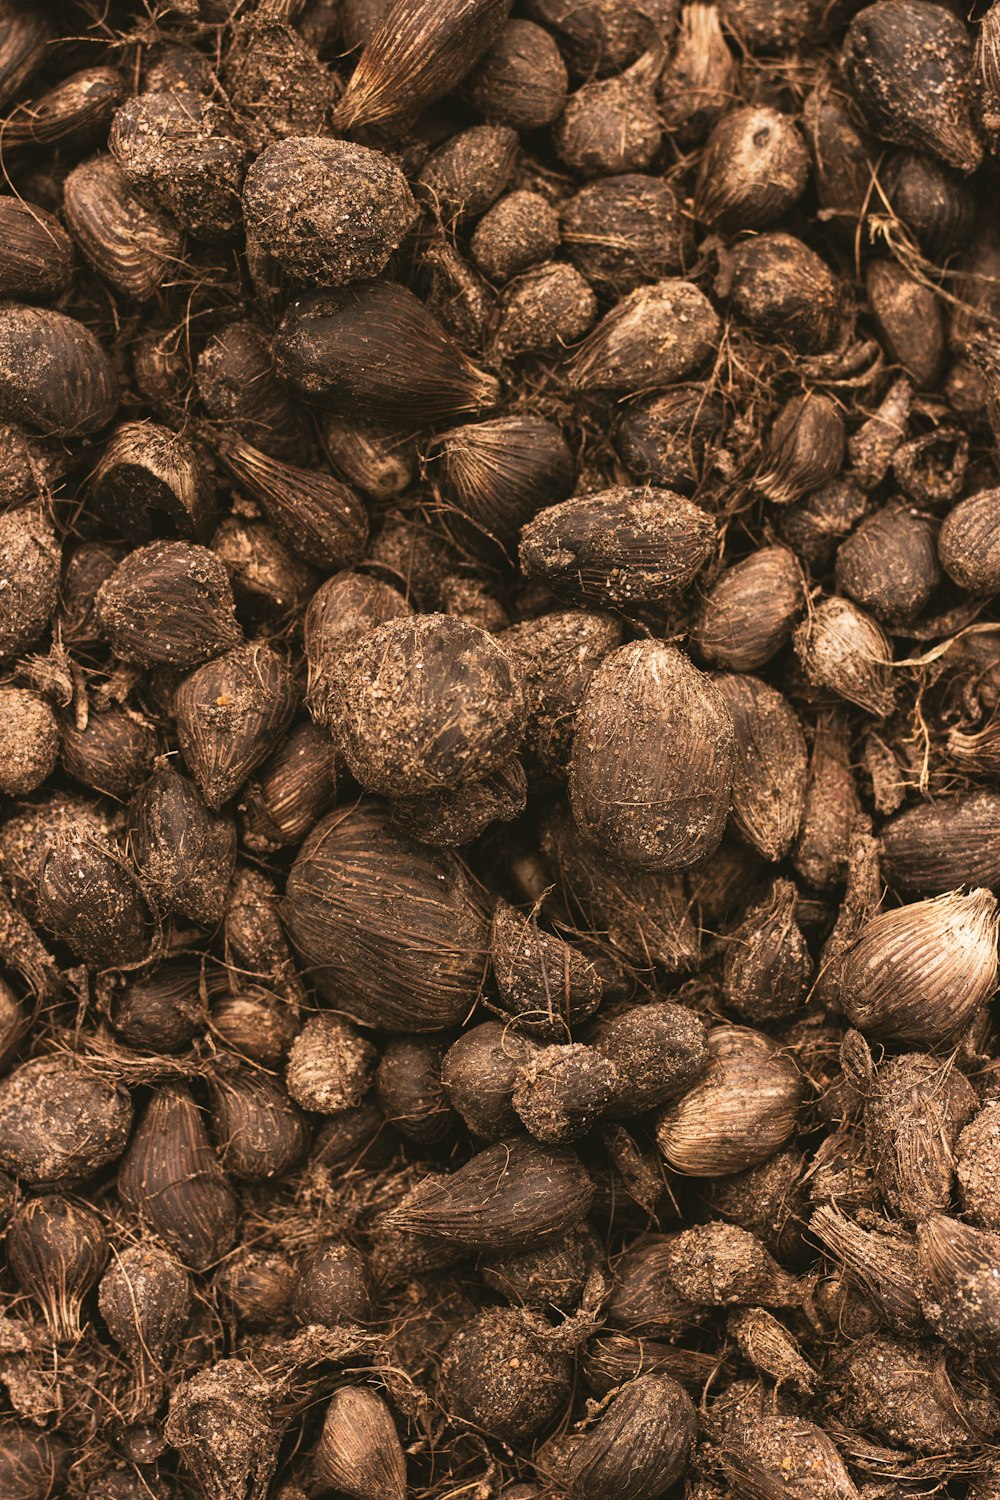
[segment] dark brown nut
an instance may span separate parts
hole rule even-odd
[[[736,751],[731,716],[719,692],[676,647],[652,640],[625,646],[607,657],[591,678],[578,713],[569,781],[574,817],[585,836],[620,861],[648,870],[679,870],[694,864],[718,847],[729,810]]]
[[[567,71],[558,47],[550,32],[532,21],[515,18],[507,21],[496,41],[465,81],[464,92],[473,106],[488,120],[522,131],[538,130],[553,123],[565,107],[568,85]]]
[[[564,262],[550,261],[533,267],[509,282],[500,298],[495,348],[501,358],[510,359],[530,353],[542,353],[564,348],[577,342],[589,329],[597,313],[597,301],[589,282],[572,266]]]
[[[55,217],[36,205],[12,196],[2,196],[0,200],[0,298],[47,301],[65,289],[72,273],[72,243]]]
[[[501,284],[530,266],[552,258],[560,243],[559,217],[554,207],[540,193],[520,189],[504,195],[485,213],[476,226],[470,241],[472,256],[484,276]]]
[[[298,135],[267,146],[250,168],[243,187],[243,209],[248,239],[294,278],[316,284],[334,286],[378,275],[416,220],[417,207],[399,166],[380,152],[352,142]]]
[[[615,174],[643,169],[651,163],[660,145],[662,131],[655,93],[655,86],[662,64],[662,53],[656,49],[641,57],[626,71],[612,78],[588,82],[570,96],[553,132],[555,148],[560,158],[570,170],[588,176]]]
[[[499,767],[517,749],[524,727],[524,701],[516,663],[504,647],[485,631],[448,615],[428,615],[391,621],[370,632],[343,663],[343,704],[338,727],[338,743],[353,774],[364,787],[384,795],[413,795],[454,788]]]
[[[25,424],[47,435],[63,437],[89,435],[107,427],[115,416],[119,398],[117,378],[102,346],[86,326],[62,313],[8,303],[0,309],[0,415]]]
[[[64,215],[74,239],[93,269],[116,290],[141,303],[154,296],[181,256],[184,241],[179,227],[168,215],[143,205],[132,191],[122,170],[113,159],[105,156],[82,164],[69,173],[64,186]]]
[[[881,621],[893,623],[910,620],[927,606],[940,579],[933,529],[927,517],[907,507],[889,505],[882,507],[870,517],[838,548],[835,574],[838,590],[854,600]]]
[[[695,196],[695,210],[699,218],[718,230],[732,231],[768,228],[780,221],[802,195],[808,179],[809,157],[804,142],[791,119],[775,109],[746,105],[727,112],[713,128],[702,154]]]
[[[720,333],[720,320],[705,295],[690,282],[667,279],[631,292],[606,314],[572,357],[567,373],[571,388],[585,394],[632,395],[668,386],[697,373],[715,350]]]
[[[911,276],[896,261],[876,260],[870,263],[867,274],[867,290],[872,313],[890,358],[902,367],[918,388],[933,387],[941,377],[945,354],[945,329],[940,305],[932,290]],[[876,0],[880,4],[909,3],[909,0]]]
[[[578,269],[595,286],[623,295],[640,284],[683,271],[691,250],[691,232],[676,195],[669,184],[655,177],[631,174],[588,183],[561,207],[562,242]]]
[[[767,663],[790,637],[804,601],[803,577],[793,555],[783,547],[763,547],[722,572],[705,595],[692,626],[691,638],[703,658],[711,665],[738,672],[753,671]]]
[[[423,166],[417,180],[419,194],[442,224],[453,227],[458,221],[483,214],[509,185],[516,166],[519,144],[516,131],[505,125],[479,125],[458,133],[432,153]]]
[[[827,351],[837,340],[842,320],[842,298],[840,285],[828,266],[817,254],[792,235],[778,232],[754,236],[736,245],[720,292],[728,297],[734,316],[760,338],[786,345],[803,354],[818,354]]]

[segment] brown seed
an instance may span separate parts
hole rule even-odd
[[[52,709],[40,695],[25,688],[0,687],[0,790],[10,796],[20,796],[37,789],[47,778],[54,768],[59,756],[59,726]]]
[[[972,171],[979,163],[983,153],[970,119],[969,75],[972,61],[968,32],[960,19],[925,0],[878,0],[855,16],[845,36],[843,66],[854,97],[872,130],[882,139],[931,153],[961,171]]]
[[[562,242],[577,268],[594,285],[623,296],[643,281],[652,281],[682,271],[690,251],[690,230],[671,185],[655,177],[631,174],[588,183],[561,207]]]
[[[843,464],[845,445],[844,423],[836,404],[828,397],[809,392],[787,402],[771,428],[760,470],[755,478],[755,486],[771,503],[788,504],[834,480]]]
[[[869,142],[858,124],[846,98],[831,80],[823,79],[807,96],[803,109],[803,129],[814,159],[813,178],[820,208],[841,232],[853,236],[869,205],[873,166],[873,156]],[[799,14],[806,15],[806,7]]]
[[[605,934],[626,963],[648,968],[657,962],[673,973],[697,966],[701,943],[680,875],[637,869],[599,852],[584,838],[568,813],[555,813],[543,825],[542,849],[555,863],[560,888],[570,910],[579,915],[585,925]]]
[[[563,1145],[588,1133],[595,1123],[605,1116],[615,1099],[624,1096],[626,1085],[611,1057],[579,1042],[539,1047],[531,1052],[518,1071],[512,1098],[515,1111],[530,1135],[546,1144]]]
[[[876,260],[869,264],[866,283],[872,314],[890,358],[902,367],[918,388],[934,387],[940,378],[945,354],[945,330],[940,306],[932,290],[908,274],[896,261]],[[920,3],[920,0],[876,0],[881,5]]]
[[[351,490],[330,474],[290,465],[251,446],[237,437],[226,437],[218,443],[219,453],[239,484],[259,503],[263,513],[283,541],[302,559],[325,570],[351,566],[363,554],[368,533],[366,510]]]
[[[700,1315],[698,1308],[680,1293],[670,1272],[674,1260],[670,1237],[655,1234],[635,1239],[614,1262],[615,1283],[607,1304],[607,1320],[611,1327],[627,1330],[634,1334],[673,1342],[697,1321]]]
[[[930,1455],[968,1448],[977,1441],[965,1413],[970,1410],[948,1380],[942,1381],[938,1346],[934,1342],[869,1335],[848,1346],[837,1368],[834,1387],[840,1400],[843,1419],[857,1430],[864,1431],[892,1447]],[[977,1415],[988,1431],[995,1428],[997,1413],[994,1403],[987,1398]],[[963,1392],[967,1402],[972,1394]]]
[[[586,395],[633,395],[671,385],[699,372],[716,348],[721,322],[703,293],[690,282],[670,278],[629,293],[605,315],[576,352],[566,371],[571,388]]]
[[[22,1291],[26,1292],[40,1307],[53,1340],[59,1343],[80,1339],[82,1304],[101,1273],[109,1249],[101,1220],[91,1209],[62,1196],[50,1195],[30,1199],[14,1215],[6,1229],[6,1249],[9,1268]]]
[[[97,157],[74,168],[64,184],[64,213],[73,238],[94,270],[116,290],[140,303],[153,297],[181,257],[183,240],[179,226],[165,214],[144,206],[133,193],[122,170],[111,157]]]
[[[407,489],[417,476],[417,456],[415,443],[409,435],[384,428],[380,424],[337,413],[325,413],[320,420],[324,447],[331,462],[353,485],[375,501],[390,501]]]
[[[351,142],[297,134],[266,147],[251,166],[243,186],[243,208],[248,238],[295,279],[325,286],[334,286],[379,275],[414,223],[418,212],[405,178],[394,162],[380,152]]]
[[[162,913],[177,912],[204,928],[216,928],[223,916],[236,856],[236,832],[231,818],[208,810],[193,783],[163,763],[132,799],[129,808],[129,844],[150,899]]]
[[[417,178],[418,191],[438,220],[451,228],[460,221],[484,213],[508,186],[516,166],[519,147],[517,132],[506,125],[478,125],[457,133],[428,157]]]
[[[204,541],[214,519],[214,499],[195,450],[183,437],[154,422],[125,422],[115,430],[90,480],[89,496],[96,511],[118,531],[141,540],[151,536],[157,525],[165,522],[182,535]]]
[[[309,967],[321,995],[366,1024],[411,1031],[433,1030],[461,1022],[474,1003],[482,983],[489,943],[488,921],[471,876],[454,854],[414,843],[393,829],[386,815],[373,803],[365,803],[332,813],[315,828],[302,847],[288,877],[284,913],[290,935]],[[388,908],[394,913],[391,924],[384,920]]]
[[[247,150],[236,134],[234,121],[223,106],[184,87],[134,96],[115,115],[108,138],[108,147],[135,189],[174,216],[195,239],[214,243],[227,240],[241,222],[240,186],[245,171]]]
[[[944,519],[939,536],[938,547],[942,565],[949,576],[962,587],[976,594],[994,594],[1000,585],[1000,490],[988,489],[968,497],[955,506]]]
[[[334,1394],[327,1408],[316,1453],[315,1466],[321,1481],[355,1500],[406,1500],[406,1460],[389,1407],[375,1391],[362,1387],[344,1386]]]
[[[419,1037],[394,1037],[386,1046],[378,1067],[376,1084],[379,1102],[386,1119],[402,1136],[422,1144],[432,1144],[443,1139],[449,1132],[455,1120],[442,1079],[442,1068],[445,1046],[440,1041]]]
[[[874,620],[847,600],[834,596],[823,601],[795,632],[795,649],[809,680],[819,686],[826,687],[872,715],[883,717],[891,713],[895,702],[895,685],[890,671],[891,648],[888,640]]]
[[[797,873],[809,884],[820,890],[842,882],[847,868],[850,835],[862,810],[851,770],[850,742],[846,719],[840,711],[831,711],[817,719],[810,758],[801,823],[793,860]]]
[[[747,104],[727,112],[713,128],[702,154],[695,194],[695,210],[700,220],[719,230],[732,231],[768,228],[781,220],[802,195],[808,179],[809,159],[805,144],[791,119],[777,110]]]
[[[91,331],[74,319],[58,312],[9,303],[0,309],[0,412],[7,420],[22,421],[46,435],[63,437],[89,435],[107,427],[114,417],[119,402],[117,379],[105,352]]]
[[[427,465],[445,506],[444,523],[459,543],[468,545],[489,561],[512,554],[520,528],[536,514],[540,495],[556,503],[571,494],[577,471],[569,448],[557,425],[542,418],[514,415],[454,428],[435,438],[428,451]]]
[[[117,657],[146,666],[194,667],[231,649],[240,639],[232,593],[224,566],[209,548],[182,542],[155,541],[130,553],[99,589],[94,603],[97,620]]]
[[[72,243],[56,218],[40,207],[13,196],[2,196],[0,200],[0,296],[6,299],[48,300],[66,289],[72,273]],[[7,145],[6,128],[3,139]]]
[[[662,131],[654,89],[664,60],[658,46],[637,59],[627,70],[611,78],[589,81],[570,96],[553,132],[555,148],[562,162],[572,171],[585,176],[617,174],[649,167],[660,145]]]
[[[496,40],[467,78],[463,90],[473,107],[488,120],[521,131],[534,131],[552,124],[565,106],[568,84],[567,70],[556,42],[549,31],[529,20],[511,19],[506,21]]]
[[[945,1216],[933,1216],[918,1227],[918,1264],[922,1285],[922,1302],[929,1322],[939,1337],[961,1349],[994,1350],[1000,1331],[1000,1301],[997,1290],[997,1262],[1000,1255],[1000,1238],[992,1231],[975,1228]]]
[[[992,893],[979,888],[966,895],[954,892],[880,913],[867,922],[843,959],[839,980],[841,1002],[848,1017],[862,1031],[899,1041],[933,1045],[955,1037],[968,1023],[996,989],[998,909]]]
[[[618,452],[633,480],[672,489],[686,495],[695,491],[708,479],[716,444],[722,439],[726,426],[726,410],[722,401],[700,386],[679,386],[662,394],[630,405],[621,419],[615,440]]]
[[[587,332],[596,317],[597,301],[589,282],[573,266],[561,261],[549,261],[532,267],[508,283],[500,297],[495,348],[497,355],[504,359],[559,350],[575,343]]]
[[[366,635],[344,663],[343,700],[337,741],[355,778],[369,790],[386,795],[412,795],[452,788],[497,768],[517,749],[524,723],[523,696],[515,662],[502,645],[484,631],[447,615],[428,615],[390,621]]]
[[[262,870],[238,863],[231,885],[224,930],[224,954],[232,985],[238,990],[248,981],[259,983],[296,1006],[304,1002],[305,994],[279,915],[279,895],[271,878]]]
[[[437,847],[453,848],[469,843],[495,821],[512,821],[526,809],[528,791],[526,774],[518,758],[512,756],[487,777],[466,782],[459,787],[412,797],[396,797],[392,799],[391,814],[395,823],[409,836]]]
[[[638,1114],[659,1107],[687,1091],[704,1071],[708,1059],[705,1024],[699,1016],[682,1006],[668,1001],[652,1001],[600,1017],[587,1033],[587,1039],[594,1049],[614,1063],[618,1073],[620,1091],[607,1112],[613,1118]]]
[[[482,1022],[464,1032],[449,1048],[442,1062],[442,1081],[451,1105],[457,1111],[473,1134],[487,1141],[493,1141],[515,1134],[521,1126],[512,1104],[512,1095],[519,1067],[531,1054],[533,1043],[516,1031],[496,1022]]]
[[[774,862],[786,856],[795,841],[803,814],[807,771],[806,746],[798,716],[785,698],[775,689],[751,674],[717,674],[712,680],[728,710],[735,734],[735,756],[732,789],[733,820],[745,839],[767,859]]]
[[[802,354],[815,355],[827,351],[836,342],[842,323],[842,297],[839,282],[824,261],[800,240],[789,234],[776,232],[754,236],[736,244],[717,290],[728,299],[734,316],[760,338],[785,345]]]
[[[520,189],[504,194],[480,219],[471,236],[470,247],[473,258],[480,271],[492,282],[502,283],[530,266],[553,257],[560,244],[560,226],[557,212],[547,199],[537,192]]]
[[[701,143],[720,115],[735,99],[739,66],[729,49],[720,22],[719,7],[696,0],[681,7],[673,55],[661,75],[659,87],[660,109],[665,129],[683,146]]]
[[[794,1337],[777,1318],[762,1308],[749,1308],[731,1312],[727,1321],[727,1329],[735,1339],[745,1359],[780,1384],[788,1383],[807,1393],[814,1389],[817,1375],[803,1355]]]
[[[601,1003],[605,985],[585,954],[560,938],[539,928],[536,921],[523,915],[503,900],[495,908],[492,927],[491,957],[501,1005],[517,1029],[550,1040],[566,1040],[573,1025],[587,1018]]]
[[[927,606],[940,579],[933,530],[928,518],[906,507],[889,503],[875,512],[838,548],[836,562],[836,582],[838,590],[854,600],[881,621],[897,623],[911,619]]]
[[[583,604],[625,606],[659,602],[685,591],[715,546],[716,526],[712,517],[691,502],[668,490],[618,487],[546,507],[522,530],[519,557],[525,577],[542,581],[557,594]]]
[[[602,660],[622,642],[622,627],[612,616],[581,610],[569,610],[550,613],[514,626],[502,633],[501,640],[520,665],[528,708],[525,751],[544,771],[564,775],[570,756],[575,715],[592,674]]]
[[[690,634],[701,655],[709,664],[734,672],[752,672],[767,663],[788,640],[803,603],[803,577],[792,553],[781,547],[763,547],[721,572],[702,600]]]
[[[132,1123],[132,1105],[127,1091],[88,1071],[70,1058],[57,1055],[33,1059],[18,1066],[0,1081],[0,1164],[30,1184],[51,1184],[88,1177],[115,1161],[126,1147]]]
[[[198,358],[195,377],[198,395],[209,416],[235,429],[247,442],[279,459],[297,460],[310,451],[312,439],[307,417],[287,396],[275,375],[268,336],[254,322],[235,322],[212,334]]]
[[[729,1006],[742,1019],[754,1024],[790,1016],[802,1005],[812,973],[812,963],[806,943],[796,919],[797,892],[790,881],[776,880],[764,900],[751,908],[728,942],[723,967],[723,992]]]
[[[364,1257],[353,1246],[330,1241],[305,1257],[299,1268],[292,1297],[292,1312],[301,1324],[333,1327],[341,1323],[363,1323],[372,1319],[372,1289]]]
[[[333,727],[341,712],[343,665],[353,648],[371,631],[384,622],[410,613],[410,607],[400,593],[387,582],[362,574],[345,571],[327,579],[313,595],[303,619],[303,638],[308,670],[307,702],[313,718],[322,726]]]
[[[384,1226],[485,1250],[524,1249],[562,1235],[584,1219],[593,1197],[593,1184],[575,1154],[563,1148],[547,1149],[523,1136],[489,1146],[448,1176],[424,1178],[384,1220]]]
[[[53,41],[52,19],[44,13],[22,4],[5,4],[3,45],[0,49],[0,108],[5,107],[39,68]]]
[[[1000,1229],[1000,1155],[997,1150],[1000,1139],[1000,1102],[986,1104],[959,1134],[955,1148],[955,1172],[960,1200],[964,1213],[975,1226],[991,1230]]]
[[[939,428],[923,436],[900,444],[893,457],[893,473],[906,495],[918,505],[934,507],[955,502],[963,492],[969,457],[969,434],[959,428]]]
[[[812,1253],[803,1241],[804,1219],[807,1208],[806,1164],[800,1152],[791,1145],[773,1154],[762,1163],[737,1174],[712,1179],[706,1185],[706,1199],[713,1214],[734,1223],[754,1234],[776,1258],[785,1263],[799,1264]]]
[[[683,1097],[660,1114],[657,1126],[657,1142],[671,1167],[692,1175],[713,1177],[741,1171],[766,1160],[782,1146],[794,1130],[803,1085],[793,1061],[782,1053],[770,1038],[747,1028],[726,1025],[713,1027],[708,1034],[709,1062],[703,1078]]]
[[[333,802],[335,795],[335,753],[328,736],[310,722],[295,728],[263,766],[247,790],[244,841],[249,849],[269,850],[300,842]]]
[[[359,1106],[373,1080],[376,1058],[375,1050],[350,1022],[333,1015],[318,1015],[309,1020],[292,1043],[289,1053],[285,1077],[290,1096],[305,1109],[322,1114],[334,1114]]]
[[[149,952],[152,922],[145,891],[133,870],[110,840],[100,839],[85,824],[53,838],[40,866],[38,897],[38,920],[85,962],[98,968],[127,967],[141,962]]]
[[[128,1046],[142,1050],[167,1053],[180,1051],[188,1046],[201,1024],[203,1007],[199,991],[202,977],[200,965],[187,958],[162,964],[152,971],[128,979],[112,999],[109,1013],[112,1025]]]
[[[831,561],[837,544],[863,518],[870,508],[869,496],[852,478],[842,475],[833,481],[808,495],[804,500],[780,510],[775,518],[779,532],[801,561],[817,571],[825,569]]]
[[[863,1110],[865,1134],[876,1183],[886,1207],[899,1220],[919,1223],[933,1214],[947,1212],[951,1202],[953,1179],[953,1150],[960,1130],[970,1120],[977,1103],[973,1088],[966,1078],[949,1064],[917,1053],[891,1058],[879,1068]]]
[[[417,113],[453,88],[499,38],[507,18],[510,0],[451,0],[443,7],[434,0],[393,0],[380,24],[369,39],[349,83],[334,112],[334,126],[339,131],[355,130],[363,126],[381,126]]]
[[[178,740],[184,759],[196,780],[208,806],[215,812],[236,793],[253,770],[265,760],[281,737],[293,713],[295,704],[293,683],[282,659],[266,645],[256,643],[240,646],[197,669],[181,683],[174,696]]]
[[[244,1069],[237,1072],[216,1075],[210,1082],[210,1124],[217,1151],[224,1170],[239,1180],[256,1181],[284,1177],[304,1154],[308,1140],[308,1130],[304,1119],[279,1082],[259,1070]]]
[[[880,841],[887,877],[894,887],[924,895],[937,895],[962,885],[994,887],[1000,884],[1000,869],[996,831],[1000,826],[1000,797],[992,791],[981,791],[917,804],[902,811],[883,826]]]
[[[132,1365],[136,1384],[132,1392],[134,1416],[154,1405],[162,1386],[163,1361],[170,1355],[190,1316],[192,1296],[189,1276],[171,1255],[152,1242],[141,1242],[114,1252],[111,1264],[102,1279],[99,1291],[99,1306],[105,1325]]]
[[[578,713],[569,783],[574,816],[584,835],[616,858],[641,869],[678,870],[695,863],[718,847],[729,810],[735,754],[732,720],[719,692],[676,647],[651,640],[623,647],[606,658],[590,680]]]
[[[533,19],[555,34],[562,51],[575,75],[586,78],[619,72],[648,48],[656,36],[669,34],[676,17],[676,5],[669,0],[597,0],[583,9],[572,0],[528,0],[526,8]]]
[[[722,1470],[737,1500],[764,1500],[778,1489],[790,1496],[822,1495],[830,1500],[856,1500],[858,1492],[833,1441],[820,1427],[800,1417],[768,1413],[755,1422],[734,1424],[721,1448]]]
[[[892,1329],[899,1332],[923,1331],[923,1317],[919,1301],[916,1242],[913,1236],[888,1225],[881,1229],[865,1230],[832,1205],[824,1205],[817,1210],[810,1221],[810,1230],[834,1259],[841,1264],[850,1283],[870,1301]]]
[[[286,1316],[298,1277],[292,1262],[281,1251],[250,1249],[242,1245],[223,1262],[213,1279],[216,1290],[233,1310],[241,1325],[251,1328],[269,1328]]]
[[[663,1238],[660,1257],[660,1270],[670,1278],[682,1298],[698,1306],[721,1307],[747,1303],[774,1306],[797,1305],[802,1289],[798,1280],[783,1269],[752,1234],[735,1225],[711,1221]]]
[[[90,67],[71,74],[34,99],[15,108],[3,123],[4,148],[13,151],[16,147],[62,146],[71,151],[99,144],[105,139],[115,111],[126,95],[125,81],[118,69],[107,67]]]
[[[449,1412],[506,1442],[520,1442],[541,1431],[569,1400],[571,1363],[568,1356],[547,1336],[550,1326],[513,1308],[487,1308],[456,1333],[447,1346],[441,1368],[440,1380]]]
[[[185,1085],[171,1084],[156,1089],[138,1126],[119,1169],[118,1190],[123,1202],[161,1239],[195,1270],[204,1270],[230,1249],[236,1237],[236,1204],[234,1192],[213,1151],[199,1111]]]
[[[209,1019],[211,1032],[224,1047],[250,1061],[275,1069],[282,1063],[298,1031],[297,1016],[291,1006],[281,1004],[261,991],[249,990],[242,993],[222,996],[212,1004]]]
[[[300,615],[315,585],[315,573],[286,548],[269,525],[258,521],[246,521],[231,515],[222,521],[212,537],[210,547],[224,563],[229,573],[238,616],[254,623],[283,624],[291,617]]]
[[[280,6],[275,13],[244,14],[233,22],[232,43],[220,78],[233,108],[240,117],[241,130],[256,148],[290,137],[310,136],[322,132],[332,100],[331,78],[310,38],[291,25],[288,11]],[[230,21],[232,14],[228,10],[220,19]]]
[[[495,404],[498,393],[497,381],[477,368],[412,292],[394,282],[380,281],[305,295],[292,303],[280,323],[274,343],[277,371],[294,396],[313,405],[329,406],[383,419],[397,417],[425,422],[444,420]]]
[[[685,1471],[697,1431],[695,1408],[680,1384],[665,1374],[643,1374],[625,1384],[586,1432],[569,1436],[564,1464],[558,1467],[581,1500],[655,1500],[667,1492]]]

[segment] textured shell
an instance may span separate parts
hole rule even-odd
[[[387,815],[373,804],[360,803],[357,807],[332,813],[317,826],[302,847],[290,873],[283,911],[290,935],[320,992],[342,1010],[369,1025],[412,1031],[432,1030],[461,1022],[476,1001],[485,972],[489,942],[488,919],[470,875],[455,855],[414,843],[393,828]]]
[[[267,646],[256,642],[238,647],[197,669],[181,683],[174,696],[178,740],[185,760],[210,808],[217,811],[239,788],[255,768],[265,760],[280,739],[294,711],[295,693],[290,674],[281,659]]]
[[[891,712],[895,702],[895,688],[890,666],[892,651],[888,639],[875,621],[849,601],[832,596],[824,601],[795,631],[795,648],[809,680],[819,686],[829,688],[848,701],[876,716],[883,717]]]
[[[733,819],[748,841],[767,859],[775,862],[787,856],[799,831],[804,808],[807,772],[807,752],[801,724],[794,709],[778,690],[748,674],[718,674],[713,680],[729,711],[735,733],[735,767],[732,791]]]
[[[0,1164],[33,1185],[89,1176],[117,1159],[125,1148],[132,1123],[132,1107],[128,1092],[85,1070],[66,1058],[37,1058],[17,1067],[0,1082]]]
[[[392,160],[378,151],[351,142],[299,135],[268,146],[250,168],[242,191],[247,237],[292,276],[320,285],[336,285],[377,276],[414,223],[418,212],[404,175]]]
[[[380,124],[414,114],[453,89],[498,37],[510,11],[510,0],[394,0],[367,45],[333,116],[336,129],[344,131]]]
[[[703,1077],[689,1092],[659,1116],[656,1139],[667,1161],[677,1170],[692,1175],[715,1177],[746,1170],[773,1155],[793,1133],[803,1086],[797,1068],[769,1037],[747,1028],[726,1025],[712,1028],[708,1035],[709,1065]]]
[[[979,163],[983,153],[970,119],[971,46],[967,30],[958,18],[929,0],[878,0],[854,17],[845,37],[843,57],[845,73],[856,100],[872,129],[883,139],[929,152],[962,171],[972,171]]]
[[[996,592],[1000,587],[1000,490],[985,490],[964,499],[944,518],[938,538],[939,555],[946,572],[962,587],[978,594]]]
[[[214,500],[193,446],[185,439],[168,428],[150,421],[124,423],[116,428],[89,481],[90,504],[117,530],[141,540],[150,536],[157,523],[164,521],[180,534],[205,541],[214,515]]]
[[[697,1429],[695,1408],[682,1386],[666,1375],[642,1374],[622,1387],[586,1433],[570,1440],[566,1472],[571,1494],[581,1500],[657,1500],[680,1478],[686,1467]]]
[[[183,542],[155,541],[130,553],[98,590],[93,608],[102,631],[118,658],[146,666],[195,667],[235,646],[241,637],[227,570],[218,557],[208,548]]]
[[[778,110],[745,104],[726,113],[714,127],[702,154],[696,189],[696,210],[698,217],[716,229],[729,232],[765,228],[779,221],[801,196],[808,180],[810,162],[806,147],[792,120]]]
[[[853,1024],[872,1035],[899,1041],[934,1045],[956,1035],[995,991],[997,980],[997,941],[1000,913],[993,893],[979,888],[966,895],[954,892],[881,913],[868,921],[844,957],[840,977],[841,1004]]]
[[[600,661],[622,643],[622,626],[612,615],[580,610],[556,611],[520,623],[503,632],[500,639],[520,665],[527,707],[525,748],[543,770],[564,774],[570,754],[575,716],[587,684]]]
[[[434,614],[400,618],[379,626],[362,639],[343,664],[343,698],[338,727],[338,743],[355,778],[369,790],[386,795],[415,795],[454,787],[496,771],[519,747],[526,712],[516,661],[490,633],[452,616]]]
[[[626,645],[607,657],[591,678],[578,714],[569,779],[570,796],[575,819],[585,836],[622,862],[650,870],[681,870],[713,852],[720,842],[729,810],[735,763],[735,745],[732,721],[720,693],[676,647],[653,640]]]
[[[384,1399],[373,1390],[362,1387],[343,1387],[334,1394],[327,1408],[315,1458],[316,1469],[323,1483],[352,1496],[383,1500],[405,1500],[407,1490],[405,1457],[390,1410]]]
[[[732,671],[754,671],[769,661],[790,636],[804,599],[802,572],[793,554],[784,547],[763,547],[721,572],[700,604],[690,635],[703,658],[711,664]]]
[[[699,371],[717,346],[721,321],[702,292],[688,281],[667,279],[648,287],[639,287],[610,310],[576,352],[567,370],[570,385],[579,392],[614,395],[636,394],[667,386]]]
[[[579,603],[626,607],[661,601],[684,591],[715,547],[717,526],[711,516],[683,497],[663,488],[615,488],[566,501],[543,510],[522,530],[519,554],[524,576],[545,582],[557,595]]]
[[[38,206],[11,196],[1,196],[0,201],[0,298],[24,298],[30,301],[45,300],[64,290],[72,274],[73,246],[57,218]]]
[[[0,309],[0,415],[22,422],[46,434],[61,436],[83,435],[97,432],[111,422],[119,405],[117,379],[106,354],[92,332],[74,319],[54,311],[9,304]]]
[[[179,227],[166,215],[141,203],[133,194],[123,171],[111,157],[103,157],[81,164],[68,175],[64,188],[64,215],[74,239],[93,268],[117,290],[139,302],[152,298],[181,257],[183,242]]]
[[[888,880],[895,888],[923,895],[938,895],[962,885],[1000,888],[1000,794],[985,790],[915,805],[904,810],[884,824],[880,838],[882,859]]]

